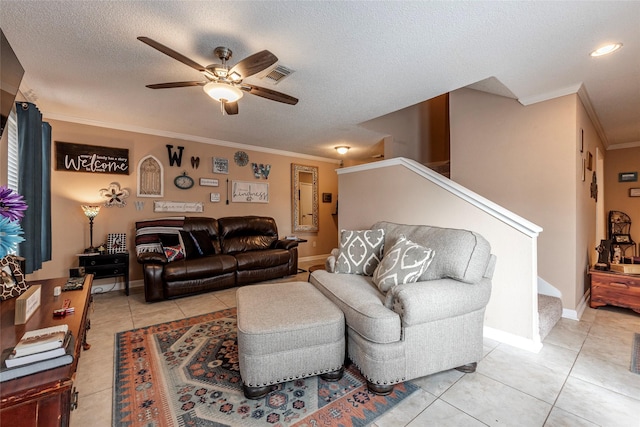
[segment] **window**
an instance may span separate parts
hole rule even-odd
[[[14,110],[9,115],[7,127],[8,135],[7,177],[7,187],[17,192],[18,188],[19,159],[18,154],[18,138],[16,114]]]

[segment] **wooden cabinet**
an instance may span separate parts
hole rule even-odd
[[[86,340],[85,334],[89,323],[88,313],[91,300],[91,288],[93,276],[88,274],[85,279],[83,289],[74,291],[64,292],[58,297],[53,296],[54,287],[64,285],[66,278],[44,280],[32,283],[41,285],[41,305],[25,325],[14,325],[15,298],[1,302],[1,344],[3,349],[15,346],[26,331],[67,323],[75,339],[74,360],[71,364],[29,375],[0,383],[0,422],[2,426],[40,427],[69,426],[70,412],[77,403],[77,394],[73,386],[79,357]],[[70,299],[75,312],[62,318],[53,318],[53,310],[62,307],[64,299]]]
[[[610,271],[590,270],[591,284],[591,288],[590,307],[595,308],[606,305],[610,305],[628,308],[640,313],[640,275],[619,273]]]
[[[125,292],[128,297],[129,294],[129,254],[125,252],[126,253],[106,254],[79,255],[79,266],[85,268],[85,273],[89,273],[93,274],[95,279],[115,277],[123,277],[125,286]]]

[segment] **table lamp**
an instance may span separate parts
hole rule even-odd
[[[90,224],[90,247],[85,249],[84,253],[97,253],[98,249],[93,246],[93,223],[94,219],[98,214],[100,210],[100,206],[81,205],[82,208],[86,217],[89,218]]]

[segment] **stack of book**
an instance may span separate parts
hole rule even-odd
[[[74,339],[68,328],[67,324],[26,332],[15,347],[4,350],[2,354],[0,369],[0,382],[2,382],[65,365],[71,364],[74,359]]]

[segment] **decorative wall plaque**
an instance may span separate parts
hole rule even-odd
[[[194,213],[200,213],[204,211],[202,202],[183,202],[161,201],[154,201],[154,212],[179,212],[183,213],[187,212]]]
[[[269,203],[269,184],[265,183],[236,181],[233,181],[232,186],[232,202],[259,203]]]
[[[128,149],[113,148],[56,141],[56,170],[79,172],[117,174],[129,175],[129,166]]]
[[[163,179],[164,172],[162,164],[153,155],[148,155],[140,160],[138,164],[138,183],[137,196],[142,197],[163,197],[164,184]]]

